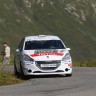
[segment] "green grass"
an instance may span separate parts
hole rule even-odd
[[[16,76],[12,73],[9,71],[5,71],[4,69],[0,68],[0,86],[11,85],[15,84],[22,83],[25,81],[20,78],[16,78],[18,77]],[[6,66],[12,66],[14,62],[14,60],[12,56],[11,56],[10,60],[10,64],[8,64],[4,65],[4,68]],[[0,67],[3,67],[3,66],[2,61],[2,58],[0,56]]]
[[[75,67],[96,67],[96,59],[88,61],[86,61],[74,62],[73,65]]]
[[[19,83],[23,83],[24,81],[20,79],[19,79],[11,73],[3,70],[0,70],[0,86],[9,85],[18,84]]]

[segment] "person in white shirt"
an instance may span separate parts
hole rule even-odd
[[[3,64],[9,64],[10,62],[10,48],[5,41],[3,44],[3,49],[2,53],[3,59]]]

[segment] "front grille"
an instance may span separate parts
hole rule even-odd
[[[54,70],[59,67],[61,63],[61,61],[59,60],[58,61],[36,61],[36,66],[42,70]],[[45,64],[47,64],[45,65]],[[44,65],[42,66],[42,65]],[[48,65],[46,66],[46,65]]]

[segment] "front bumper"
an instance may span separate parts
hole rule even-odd
[[[40,67],[40,64],[38,65],[34,63],[35,64],[31,64],[24,62],[23,61],[22,68],[23,66],[23,71],[25,75],[56,75],[54,74],[59,75],[73,74],[72,73],[72,63],[71,62],[67,63],[63,62],[58,63],[56,67],[50,67],[46,68],[48,67],[44,68]]]

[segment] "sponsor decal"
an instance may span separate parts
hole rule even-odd
[[[35,50],[34,54],[46,53],[51,52],[58,52],[58,50],[56,49],[46,49],[42,50]]]
[[[39,53],[29,55],[33,57],[40,56],[44,56],[49,55],[62,56],[65,54],[63,53],[59,52],[61,53],[57,52],[43,52],[45,53],[41,53],[37,54]]]

